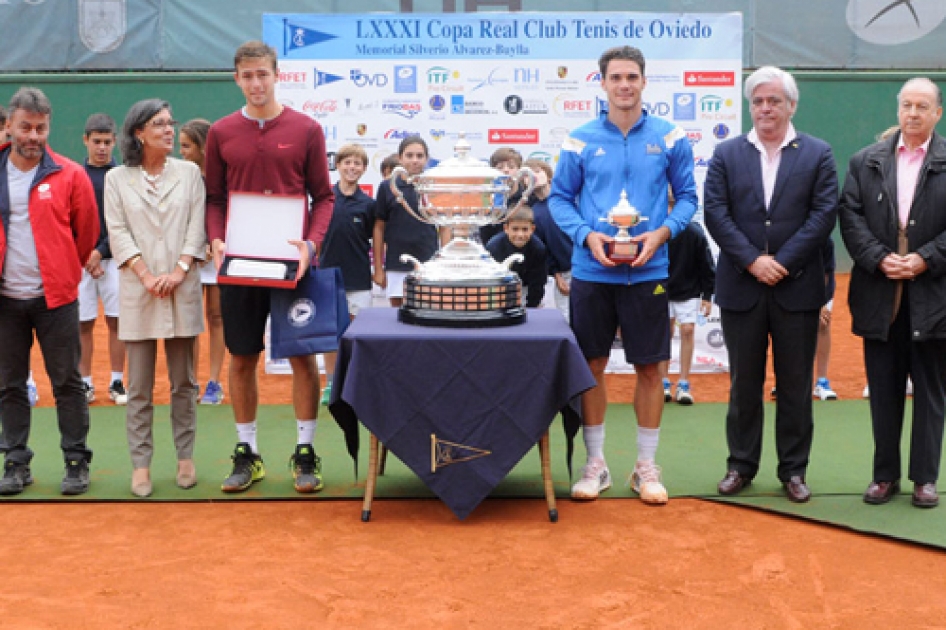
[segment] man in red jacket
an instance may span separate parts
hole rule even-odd
[[[0,277],[0,402],[2,409],[0,452],[5,453],[4,473],[0,483],[0,495],[16,495],[33,482],[30,465],[33,454],[27,444],[32,420],[27,389],[33,333],[38,339],[56,402],[65,468],[61,491],[68,496],[87,492],[92,453],[85,444],[89,429],[89,413],[79,369],[80,345],[78,314],[78,286],[83,266],[95,245],[99,232],[99,221],[93,187],[82,167],[50,150],[46,143],[50,128],[51,106],[46,96],[37,88],[23,87],[11,98],[6,129],[11,142],[0,146],[0,259],[2,266]]]

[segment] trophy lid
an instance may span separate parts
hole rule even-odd
[[[457,142],[454,148],[455,156],[441,162],[435,167],[423,172],[422,178],[426,180],[437,180],[441,178],[452,180],[459,178],[490,181],[495,179],[508,177],[501,171],[490,166],[487,162],[477,159],[470,155],[471,146],[465,137],[465,132],[459,132]]]
[[[610,215],[621,216],[633,216],[641,214],[637,209],[628,202],[626,191],[622,189],[619,201],[610,211]]]

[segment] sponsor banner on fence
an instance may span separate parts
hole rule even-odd
[[[325,131],[330,168],[335,181],[334,156],[342,145],[355,142],[365,148],[371,164],[361,182],[376,187],[380,181],[380,164],[407,136],[420,135],[428,144],[433,161],[449,159],[461,132],[473,148],[473,155],[486,161],[498,147],[514,147],[525,159],[536,158],[556,165],[561,145],[571,131],[598,116],[607,105],[597,61],[606,48],[627,44],[639,47],[645,53],[647,85],[643,93],[643,105],[649,113],[671,121],[683,129],[693,149],[696,181],[700,193],[710,157],[717,144],[741,132],[742,14],[735,14],[598,13],[369,14],[365,15],[264,14],[263,38],[280,55],[277,97],[282,103],[319,121]]]

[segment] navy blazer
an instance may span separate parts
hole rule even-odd
[[[759,151],[744,134],[718,145],[710,162],[704,188],[705,225],[720,249],[717,265],[716,300],[721,308],[738,311],[749,311],[758,301],[765,287],[746,268],[761,255],[769,253],[788,270],[789,275],[775,286],[775,300],[788,311],[817,310],[826,302],[825,272],[821,250],[833,229],[837,218],[838,186],[836,167],[830,146],[822,140],[802,133],[784,148],[769,208],[766,212]]]

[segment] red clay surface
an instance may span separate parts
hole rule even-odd
[[[548,523],[542,501],[488,500],[461,523],[439,501],[378,501],[370,524],[361,524],[359,501],[143,504],[7,504],[0,506],[0,525],[4,532],[2,563],[9,583],[0,596],[0,626],[24,628],[287,628],[292,626],[346,628],[809,628],[946,628],[946,560],[941,552],[740,508],[692,500],[675,500],[663,508],[648,508],[633,500],[578,504],[561,500],[559,523]],[[864,384],[860,342],[850,335],[845,298],[848,278],[839,276],[831,381],[842,398],[859,397]],[[727,375],[696,375],[692,382],[699,401],[724,401],[727,393]],[[261,376],[261,402],[286,403],[286,376]],[[610,377],[611,401],[630,401],[633,376]],[[103,334],[97,342],[96,382],[103,392],[107,380]],[[44,405],[52,402],[37,352],[33,360]],[[157,401],[167,402],[166,379],[159,381]]]

